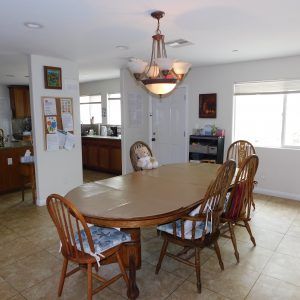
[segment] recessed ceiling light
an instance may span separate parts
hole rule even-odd
[[[231,51],[233,52],[238,52],[239,50],[238,49],[234,49],[234,50]]]
[[[119,45],[115,47],[117,48],[115,49],[122,50],[128,50],[128,46],[123,45]]]
[[[38,23],[32,22],[26,22],[25,21],[24,26],[31,29],[39,29],[43,28],[43,25]]]
[[[15,75],[9,74],[4,75],[7,77],[11,77],[11,78],[15,77]]]

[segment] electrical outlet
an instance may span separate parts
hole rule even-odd
[[[12,165],[13,163],[13,159],[11,158],[7,158],[7,163],[8,165]]]

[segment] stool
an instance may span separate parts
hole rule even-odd
[[[26,163],[20,163],[20,174],[22,178],[22,201],[24,201],[24,195],[25,187],[27,186],[31,186],[33,204],[36,204],[36,190],[35,171],[34,164],[33,162],[30,162]]]

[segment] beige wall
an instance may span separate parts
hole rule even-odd
[[[232,140],[233,96],[233,87],[235,82],[289,79],[300,79],[300,56],[286,58],[263,60],[258,61],[194,68],[189,73],[184,83],[189,88],[189,130],[191,135],[193,128],[199,128],[208,123],[213,124],[225,129],[225,153]],[[300,165],[300,150],[263,148],[258,148],[257,151],[259,155],[260,161],[257,177],[259,184],[256,191],[268,194],[300,200],[300,187],[298,177],[298,172]],[[198,115],[199,101],[199,93],[217,93],[217,119],[199,119]],[[255,116],[253,116],[253,122],[255,122]]]
[[[31,97],[31,111],[33,130],[33,135],[37,188],[37,205],[44,205],[48,195],[52,193],[56,193],[64,195],[73,188],[82,184],[82,164],[81,141],[81,136],[79,110],[79,91],[78,72],[77,65],[73,62],[65,60],[35,55],[31,55],[29,64],[31,77],[30,81]],[[45,140],[43,122],[43,113],[41,96],[64,97],[73,97],[73,115],[75,142],[75,148],[70,151],[65,150],[49,151],[45,151]],[[52,90],[44,88],[43,65],[62,67],[62,90]]]

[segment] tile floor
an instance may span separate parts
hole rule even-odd
[[[167,258],[163,262],[159,275],[155,275],[155,268],[162,242],[156,235],[155,228],[146,228],[142,230],[142,269],[137,272],[137,280],[140,290],[140,299],[166,299],[170,300],[181,299],[219,299],[300,299],[300,203],[293,201],[255,194],[256,207],[251,224],[257,243],[256,247],[252,246],[247,234],[243,228],[236,228],[240,258],[240,264],[236,263],[230,240],[221,239],[220,244],[225,270],[221,272],[214,252],[209,249],[203,249],[201,256],[201,271],[203,290],[201,294],[196,293],[195,275],[193,269]],[[56,232],[45,207],[34,207],[31,202],[29,190],[26,194],[26,201],[22,203],[20,192],[0,196],[0,300],[43,299],[56,299],[57,288],[62,259],[58,252],[59,244]],[[61,299],[86,299],[86,277],[82,272],[67,279]],[[121,279],[98,294],[92,299],[126,299],[126,287]],[[101,266],[102,275],[114,273],[115,265]]]

